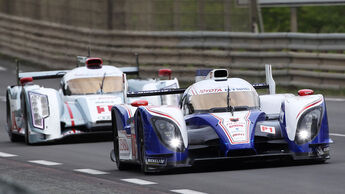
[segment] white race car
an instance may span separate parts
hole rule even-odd
[[[128,101],[127,97],[128,83],[125,74],[138,73],[138,67],[131,67],[117,68],[113,66],[103,65],[102,59],[96,58],[79,57],[79,60],[86,65],[72,70],[51,71],[18,73],[18,84],[7,88],[6,102],[7,106],[7,115],[8,133],[11,141],[15,141],[19,140],[19,136],[24,136],[26,144],[31,144],[51,141],[60,139],[66,136],[85,133],[100,133],[111,132],[111,116],[110,114],[112,105],[127,103]],[[57,90],[50,88],[46,88],[33,84],[33,80],[44,79],[49,79],[51,78],[61,78],[61,88]],[[155,85],[157,89],[161,89],[167,86],[173,85],[178,87],[178,82],[176,78],[172,80],[149,80],[141,87],[144,89],[146,84]],[[147,97],[146,100],[153,104],[161,104],[162,98]],[[138,84],[141,80],[131,81],[134,86]]]

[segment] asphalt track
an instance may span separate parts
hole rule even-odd
[[[10,182],[37,193],[184,193],[188,194],[209,193],[314,193],[345,193],[345,131],[344,127],[345,119],[345,99],[327,98],[327,104],[331,137],[335,143],[331,146],[332,158],[324,164],[294,163],[287,161],[235,162],[220,164],[211,164],[191,169],[180,169],[161,174],[145,175],[135,168],[129,171],[117,171],[115,164],[109,158],[109,153],[112,147],[112,143],[108,141],[106,136],[72,138],[56,144],[32,146],[27,146],[23,142],[11,143],[6,132],[6,120],[5,98],[6,86],[15,84],[15,65],[7,60],[0,60],[0,78],[1,82],[0,101],[0,127],[0,179]],[[53,80],[44,84],[57,86],[58,82]],[[21,67],[25,71],[38,70],[28,67]]]

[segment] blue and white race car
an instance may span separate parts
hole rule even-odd
[[[326,106],[323,96],[318,94],[314,95],[312,90],[300,90],[298,96],[291,94],[275,94],[275,84],[273,80],[270,65],[266,69],[266,76],[270,94],[259,96],[255,89],[266,85],[253,85],[240,78],[228,78],[228,70],[220,69],[210,71],[204,79],[193,84],[185,90],[179,107],[169,105],[153,106],[144,101],[134,102],[130,105],[115,105],[112,109],[113,135],[114,148],[110,156],[116,163],[119,170],[126,169],[130,163],[139,164],[144,172],[152,172],[177,167],[193,166],[197,161],[255,157],[290,157],[296,160],[305,159],[324,161],[330,158],[329,151],[329,145],[332,141],[329,136]]]
[[[18,84],[8,87],[6,96],[8,133],[11,141],[21,140],[20,136],[24,136],[26,144],[30,144],[54,141],[72,135],[76,135],[88,133],[111,133],[111,107],[116,104],[121,104],[131,102],[127,95],[129,86],[126,78],[126,74],[138,73],[138,67],[125,67],[119,68],[108,65],[103,65],[102,59],[98,58],[78,57],[79,61],[83,66],[68,70],[18,73]],[[136,79],[130,83],[135,86],[140,84],[142,90],[146,90],[149,84],[151,89],[161,89],[167,87],[179,87],[177,79],[161,80],[150,79],[141,84],[141,80]],[[60,89],[46,88],[34,83],[34,80],[45,79],[52,79],[57,78],[61,80]],[[160,105],[165,98],[145,97],[151,104]]]

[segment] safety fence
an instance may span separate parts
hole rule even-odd
[[[193,82],[195,70],[202,68],[226,68],[230,70],[230,76],[248,79],[252,82],[259,82],[264,80],[264,64],[273,64],[273,74],[278,85],[319,88],[343,89],[345,85],[345,34],[312,34],[290,33],[266,33],[262,34],[225,32],[152,32],[130,31],[112,31],[81,28],[39,21],[0,14],[0,53],[54,69],[72,69],[76,63],[76,55],[87,55],[89,47],[93,56],[102,57],[106,63],[118,66],[135,65],[135,53],[139,53],[140,73],[142,77],[154,77],[159,68],[172,68],[174,76],[178,77],[181,82]]]

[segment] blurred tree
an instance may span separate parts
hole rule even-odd
[[[298,7],[298,32],[313,33],[345,33],[345,6],[309,6],[305,7]],[[265,29],[266,32],[290,32],[290,8],[286,7],[281,7],[279,8],[263,8],[262,11]]]

